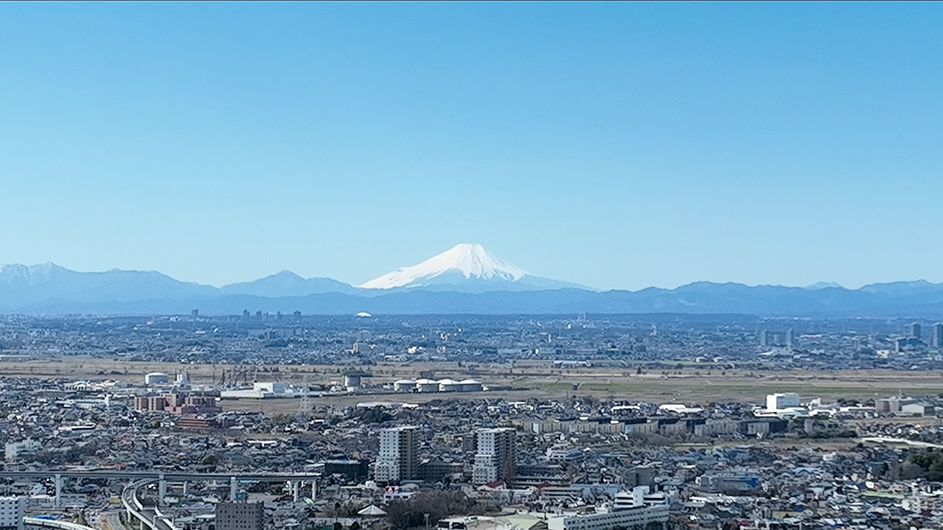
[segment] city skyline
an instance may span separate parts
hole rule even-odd
[[[804,286],[828,280],[852,289],[868,283],[923,279],[943,283],[934,242],[937,208],[934,190],[942,164],[940,119],[940,4],[831,4],[448,4],[387,6],[378,4],[134,4],[0,5],[0,107],[1,263],[55,263],[74,270],[156,270],[182,280],[214,285],[253,280],[283,270],[356,284],[463,242],[476,242],[532,273],[602,289],[671,288],[697,281]]]

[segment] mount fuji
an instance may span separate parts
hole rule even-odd
[[[479,244],[459,244],[416,265],[403,267],[362,284],[358,288],[374,290],[419,289],[431,291],[444,291],[474,293],[497,291],[529,291],[559,289],[588,289],[575,284],[535,276],[520,268],[496,257]]]

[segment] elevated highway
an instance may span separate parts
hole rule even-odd
[[[75,471],[71,470],[44,470],[42,471],[0,471],[0,478],[53,478],[58,476],[75,479],[87,478],[128,479],[134,480],[149,479],[157,480],[162,479],[173,481],[192,481],[229,480],[233,478],[239,481],[268,481],[279,482],[315,480],[320,477],[320,473],[249,473],[241,472],[207,473],[148,471],[94,470]]]
[[[297,501],[299,485],[304,482],[312,482],[312,498],[316,493],[315,483],[321,475],[317,473],[203,473],[151,471],[89,470],[44,470],[40,471],[0,471],[0,478],[50,478],[55,480],[55,503],[57,507],[61,505],[62,479],[114,479],[134,481],[135,484],[157,482],[159,487],[159,504],[163,504],[166,493],[166,482],[209,481],[228,481],[230,485],[230,498],[234,499],[238,490],[238,482],[250,481],[286,482],[291,484]]]
[[[52,528],[58,530],[95,530],[97,529],[75,523],[56,520],[43,519],[31,517],[24,517],[23,520],[24,524],[30,526],[36,526],[48,528]]]
[[[139,523],[140,530],[145,530],[145,528],[152,530],[179,530],[174,526],[172,521],[161,512],[158,507],[145,507],[138,498],[138,490],[156,481],[145,479],[131,484],[122,491],[122,503],[126,511],[129,520],[136,519]]]

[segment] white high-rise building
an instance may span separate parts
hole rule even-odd
[[[393,482],[418,478],[418,449],[419,443],[417,427],[397,427],[380,430],[380,442],[378,459],[375,467],[374,480],[382,482]]]
[[[778,393],[767,395],[766,404],[767,411],[778,411],[791,408],[796,408],[800,407],[800,399],[797,393]]]
[[[512,428],[496,428],[494,429],[481,429],[476,432],[476,448],[475,461],[473,469],[473,484],[485,484],[499,480],[508,481],[514,476],[516,465],[516,430]]]
[[[25,497],[0,497],[0,530],[24,530],[24,523],[23,518],[25,514]]]

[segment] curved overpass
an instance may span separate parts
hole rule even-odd
[[[140,501],[137,496],[138,489],[156,481],[151,478],[132,483],[122,491],[122,502],[130,519],[132,517],[140,522],[142,530],[146,527],[151,530],[180,530],[173,526],[172,521],[167,517],[156,507],[145,507]],[[80,530],[78,529],[61,529],[64,530]]]

